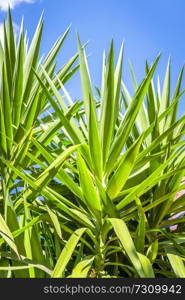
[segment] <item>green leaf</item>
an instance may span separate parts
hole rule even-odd
[[[8,227],[1,214],[0,215],[0,234],[10,247],[19,257],[19,254],[12,234]]]
[[[114,108],[115,114],[114,121],[115,123],[119,115],[120,108],[120,104],[121,86],[122,71],[123,63],[123,53],[124,47],[123,43],[122,43],[118,60],[114,76],[114,88],[115,106],[115,110]],[[115,127],[115,124],[114,125]]]
[[[144,255],[140,253],[137,253],[139,258],[142,265],[145,276],[145,278],[155,278],[154,270],[153,269],[149,259]]]
[[[24,103],[27,104],[32,87],[32,84],[34,76],[33,69],[36,69],[38,61],[38,57],[39,53],[41,39],[42,35],[43,25],[43,18],[41,17],[37,27],[33,38],[28,52],[25,60],[24,67],[24,77],[23,84],[24,96],[23,94]]]
[[[88,274],[94,259],[94,257],[86,257],[86,258],[79,262],[74,268],[71,275],[67,277],[70,278],[87,278]]]
[[[8,81],[7,72],[4,64],[3,63],[2,79],[2,83],[3,93],[2,98],[3,96],[3,105],[4,123],[4,127],[6,131],[7,140],[7,144],[9,152],[11,151],[12,145],[13,136],[12,123],[11,103],[8,85]]]
[[[16,54],[15,49],[15,42],[14,35],[13,24],[11,14],[10,8],[8,9],[7,26],[7,36],[9,51],[11,65],[12,73],[13,73],[14,66],[15,62],[15,58]]]
[[[106,66],[106,71],[104,85],[104,89],[102,97],[102,106],[101,110],[100,127],[100,134],[102,147],[103,159],[104,166],[106,162],[109,154],[110,147],[112,140],[113,131],[113,127],[115,123],[115,106],[114,85],[114,53],[113,42],[112,40],[110,47],[108,59],[108,62]]]
[[[80,181],[80,185],[81,185],[85,201],[90,210],[93,212],[98,219],[100,218],[100,214],[102,210],[100,200],[92,180],[90,172],[87,167],[84,161],[79,152],[78,151],[77,160],[77,164],[79,173]]]
[[[97,120],[95,111],[92,99],[89,99],[90,104],[89,111],[89,136],[88,138],[89,142],[89,146],[94,169],[96,174],[101,181],[102,178],[103,165],[102,158],[102,154],[100,142],[100,138],[99,136]]]
[[[63,237],[62,236],[62,233],[60,224],[57,216],[56,213],[54,213],[47,205],[47,210],[53,224],[57,234],[58,234],[59,238]]]
[[[184,71],[184,66],[183,66],[180,72],[176,86],[175,91],[173,97],[172,104],[174,103],[176,98],[180,95],[180,91],[182,83]],[[170,114],[169,115],[169,127],[171,127],[176,121],[178,110],[178,101],[174,106],[174,107]],[[172,131],[168,138],[169,142],[173,137],[174,136],[175,138],[175,131]]]
[[[110,219],[109,219],[117,236],[117,237],[120,241],[125,251],[130,259],[130,260],[138,274],[141,278],[145,277],[147,275],[143,269],[141,262],[132,239],[128,229],[124,221],[120,219],[112,218]]]
[[[22,107],[23,95],[23,81],[24,71],[23,67],[24,63],[24,45],[23,32],[21,32],[18,48],[17,53],[16,71],[15,74],[15,85],[14,104],[13,115],[14,119],[14,123],[15,127],[18,127],[19,123],[20,123]]]
[[[170,101],[170,59],[169,59],[167,67],[166,74],[163,87],[161,102],[160,107],[159,113],[162,114],[160,113],[164,112],[169,105]],[[163,119],[160,125],[161,132],[163,132],[164,129],[166,125],[165,123],[165,119]]]
[[[135,241],[135,243],[137,251],[142,253],[143,255],[144,253],[145,241],[145,237],[147,221],[142,204],[139,198],[136,197],[136,203],[138,211],[138,224],[136,232]]]
[[[86,228],[79,228],[81,229],[77,229],[71,236],[65,246],[61,253],[59,258],[51,275],[51,278],[60,278],[64,277],[64,272],[66,271],[66,267],[68,263],[72,257],[72,255],[80,239],[86,230]]]
[[[77,34],[78,51],[79,55],[80,65],[80,70],[81,80],[82,86],[83,98],[85,109],[87,121],[87,123],[89,123],[90,103],[89,104],[90,98],[93,102],[93,98],[94,99],[91,85],[91,81],[87,63],[87,59],[85,55],[84,51],[81,45],[79,35]]]
[[[114,204],[108,195],[104,187],[100,181],[96,177],[96,182],[99,194],[101,200],[103,205],[103,209],[109,217],[115,217],[115,218],[119,216],[119,214]]]
[[[122,160],[119,165],[114,174],[110,180],[107,188],[107,192],[109,196],[111,199],[116,197],[122,189],[128,178],[134,166],[135,161],[141,145],[143,140],[143,136],[141,136],[132,147],[130,147],[124,155]]]
[[[167,252],[167,256],[174,271],[174,272],[178,278],[185,278],[185,267],[183,261],[180,256],[168,253]]]

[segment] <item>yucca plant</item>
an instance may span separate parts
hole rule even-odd
[[[20,228],[19,221],[15,209],[11,194],[16,195],[16,190],[21,188],[10,168],[5,163],[5,161],[11,162],[16,166],[22,164],[26,169],[28,162],[26,156],[26,152],[28,151],[33,128],[40,126],[41,121],[39,117],[47,108],[47,100],[34,75],[34,69],[42,76],[41,63],[46,69],[52,78],[57,90],[59,86],[56,79],[58,76],[62,82],[68,81],[72,75],[77,70],[78,66],[74,66],[75,61],[77,60],[78,54],[74,55],[54,76],[54,71],[56,66],[55,59],[69,31],[69,27],[66,31],[56,42],[53,47],[45,58],[40,58],[39,53],[41,39],[43,27],[43,17],[40,20],[32,40],[29,44],[28,39],[25,33],[23,23],[21,25],[18,41],[16,42],[11,15],[9,10],[7,20],[4,26],[4,38],[0,45],[0,76],[1,80],[0,95],[0,141],[1,163],[0,167],[1,179],[1,201],[0,210],[2,222],[8,226],[12,232]],[[18,238],[17,254],[20,250],[21,254],[26,254],[23,240],[22,237]]]
[[[11,85],[10,110],[4,109],[4,94],[2,94],[2,117],[8,115],[16,134],[9,135],[5,130],[3,136],[12,143],[9,152],[1,151],[3,205],[0,219],[1,249],[0,269],[3,277],[162,277],[185,277],[184,258],[184,218],[173,219],[177,214],[185,211],[184,194],[177,199],[176,194],[184,188],[182,181],[185,172],[184,159],[184,144],[185,116],[178,118],[178,104],[184,93],[181,89],[183,70],[181,70],[174,93],[170,93],[170,61],[168,65],[162,91],[159,81],[156,90],[155,73],[160,54],[151,66],[146,62],[146,74],[141,83],[137,85],[133,69],[130,66],[135,95],[131,96],[122,79],[123,44],[121,48],[118,60],[115,66],[114,44],[112,40],[108,56],[103,54],[102,83],[100,88],[93,88],[85,52],[77,35],[78,53],[56,75],[54,61],[55,55],[49,54],[53,58],[31,65],[28,99],[32,105],[27,105],[27,95],[21,102],[19,122],[14,125],[14,117],[17,107],[13,92],[16,85]],[[78,56],[82,89],[82,100],[73,101],[63,84],[78,69],[78,65],[69,71]],[[29,110],[29,123],[24,116],[31,106],[37,107]],[[2,74],[2,87],[9,81]],[[1,121],[1,133],[7,123]],[[12,26],[9,12],[8,28]],[[171,226],[178,223],[175,232]],[[7,64],[5,61],[2,65],[2,71]],[[13,34],[9,29],[9,34],[13,39]]]

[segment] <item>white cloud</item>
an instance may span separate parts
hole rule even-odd
[[[27,3],[32,3],[36,0],[0,0],[0,9],[4,11],[6,11],[10,5],[11,10],[12,9],[17,5],[24,2]]]
[[[20,28],[18,24],[17,26],[17,24],[13,22],[13,26],[15,37],[15,39],[17,39],[19,32]],[[2,27],[4,27],[3,23],[0,23],[0,40],[2,43],[3,45],[4,37],[4,28]]]

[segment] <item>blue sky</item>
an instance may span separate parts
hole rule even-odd
[[[76,39],[75,35],[76,29],[80,34],[81,39],[83,43],[89,40],[89,44],[87,50],[87,54],[90,54],[89,62],[94,84],[98,85],[100,81],[101,71],[102,51],[108,49],[111,38],[114,38],[115,44],[116,56],[123,39],[125,42],[125,52],[123,77],[130,87],[128,76],[128,60],[131,60],[138,78],[140,80],[144,74],[144,63],[146,58],[151,62],[155,59],[156,55],[162,50],[163,54],[158,69],[159,75],[163,77],[167,61],[169,55],[171,55],[172,65],[172,83],[176,78],[181,66],[185,61],[185,0],[138,0],[85,0],[10,0],[10,5],[12,5],[14,22],[19,25],[24,14],[26,28],[31,37],[42,12],[44,9],[44,14],[45,24],[41,52],[46,53],[60,34],[62,34],[69,25],[72,24],[71,31],[63,49],[58,59],[59,66],[62,64],[76,52]],[[78,76],[75,77],[68,86],[69,91],[74,97],[80,95],[80,90]],[[0,0],[0,22],[2,22],[6,15],[7,0]]]

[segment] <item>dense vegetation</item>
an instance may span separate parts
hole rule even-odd
[[[107,56],[103,54],[102,79],[101,87],[92,87],[85,50],[86,45],[82,46],[77,36],[78,52],[61,67],[56,64],[56,57],[68,33],[69,29],[57,40],[47,57],[40,59],[40,46],[43,27],[42,17],[32,40],[29,44],[22,24],[18,40],[15,41],[11,16],[9,11],[4,33],[4,38],[0,48],[0,177],[0,277],[134,277],[185,277],[185,252],[184,221],[185,201],[183,177],[185,173],[185,114],[179,117],[178,106],[185,92],[181,88],[183,73],[183,67],[179,75],[174,93],[170,89],[170,62],[169,60],[163,85],[153,79],[160,56],[150,66],[146,61],[145,76],[141,83],[137,84],[132,67],[130,68],[135,94],[130,94],[122,79],[123,45],[116,63],[113,41]],[[76,102],[72,99],[64,86],[76,72],[80,72],[83,97]]]

